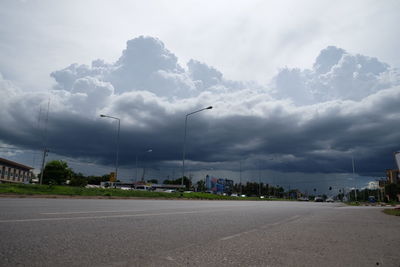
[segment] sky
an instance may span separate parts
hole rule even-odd
[[[215,1],[212,5],[204,1],[19,1],[4,0],[0,5],[0,156],[39,168],[44,142],[50,151],[48,159],[64,159],[76,170],[88,174],[104,174],[113,170],[115,162],[117,124],[115,119],[100,118],[100,114],[118,117],[121,121],[119,162],[120,178],[127,181],[138,179],[144,174],[149,178],[178,178],[181,174],[183,140],[185,115],[210,105],[214,108],[188,116],[186,151],[186,170],[196,180],[203,179],[206,174],[235,180],[258,181],[304,190],[366,186],[385,175],[385,169],[394,168],[393,152],[400,150],[400,57],[397,52],[400,45],[400,2],[394,1]],[[352,157],[355,163],[355,174],[352,173]]]

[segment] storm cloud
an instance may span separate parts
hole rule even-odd
[[[136,157],[151,147],[153,151],[151,156],[146,159],[154,168],[158,166],[179,166],[181,158],[185,114],[212,105],[214,109],[204,111],[189,117],[188,124],[187,154],[188,168],[200,170],[212,167],[218,169],[237,171],[239,160],[249,171],[259,168],[272,171],[310,173],[345,173],[350,171],[349,163],[352,156],[356,157],[360,173],[367,175],[378,175],[392,166],[392,152],[399,149],[400,133],[400,76],[398,70],[372,57],[349,53],[342,49],[330,45],[318,54],[312,69],[282,68],[267,86],[256,83],[226,80],[221,72],[213,67],[193,59],[184,66],[179,65],[177,56],[167,49],[161,40],[151,37],[141,36],[128,41],[119,59],[111,64],[99,59],[93,60],[91,66],[75,63],[50,73],[57,83],[50,91],[50,109],[47,127],[47,145],[52,153],[93,162],[102,165],[112,165],[114,161],[116,126],[115,121],[99,117],[100,113],[121,118],[120,163],[122,167],[134,167]],[[0,76],[1,105],[0,116],[0,141],[28,149],[40,149],[43,142],[43,127],[38,127],[39,110],[46,110],[49,94],[32,92],[17,87]]]

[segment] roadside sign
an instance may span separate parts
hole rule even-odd
[[[110,175],[110,182],[116,182],[115,172],[111,172]]]

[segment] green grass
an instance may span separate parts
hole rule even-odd
[[[358,202],[351,201],[353,202],[343,202],[346,204],[352,206],[360,206],[361,205],[360,202],[356,201]]]
[[[45,185],[5,184],[0,184],[0,194],[11,194],[34,195],[54,195],[77,196],[89,196],[130,197],[162,197],[171,198],[180,196],[177,192],[172,194],[166,193],[126,190],[116,189],[89,188],[66,186],[60,186],[52,185],[54,186]]]
[[[7,194],[20,195],[53,195],[76,196],[86,196],[121,197],[129,197],[152,198],[166,198],[175,199],[180,198],[187,199],[232,200],[257,200],[264,201],[269,199],[261,199],[257,197],[245,197],[247,198],[225,196],[213,194],[196,192],[190,193],[169,193],[144,191],[113,189],[93,188],[89,188],[66,186],[24,184],[0,184],[0,194],[7,195]]]
[[[383,212],[389,215],[400,216],[400,209],[384,209]]]

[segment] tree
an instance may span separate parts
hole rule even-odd
[[[72,177],[72,170],[69,168],[67,163],[61,160],[55,160],[47,163],[44,170],[43,175],[43,183],[46,184],[59,184],[57,185],[63,184],[69,179]]]
[[[397,195],[400,194],[400,184],[396,184],[393,183],[385,185],[385,190],[386,196],[390,197],[389,198],[389,201],[396,201],[397,199]]]
[[[179,178],[175,180],[164,180],[164,184],[166,184],[181,185],[182,183],[182,178]],[[183,183],[186,187],[188,189],[192,187],[192,183],[190,179],[185,176],[184,175]]]
[[[197,191],[200,192],[204,192],[206,189],[205,185],[205,181],[203,180],[199,180],[197,183]]]
[[[88,179],[81,173],[73,173],[73,176],[70,181],[69,185],[72,186],[76,186],[83,187],[87,185],[88,183]]]
[[[110,180],[110,175],[108,174],[101,176],[91,176],[87,177],[88,181],[88,184],[96,185],[100,185],[102,183],[100,182],[105,182]]]

